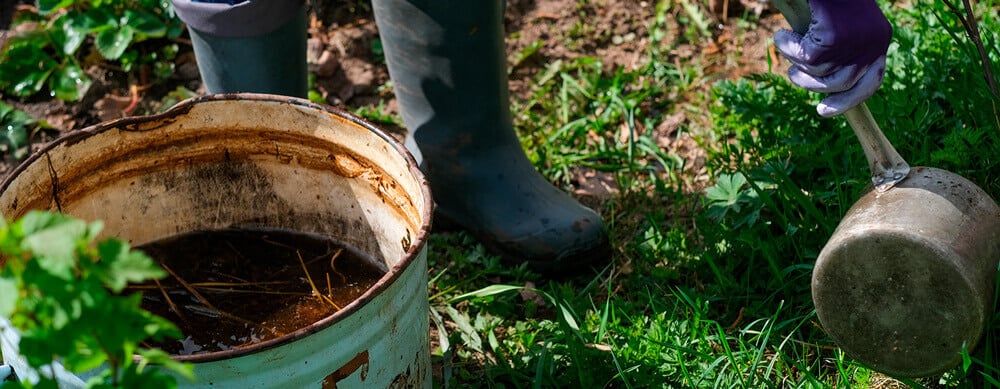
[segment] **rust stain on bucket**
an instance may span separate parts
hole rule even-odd
[[[350,376],[360,369],[361,369],[361,381],[366,380],[369,363],[369,355],[368,350],[364,350],[338,369],[325,378],[322,385],[322,389],[336,389],[338,382]]]

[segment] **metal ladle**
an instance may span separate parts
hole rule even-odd
[[[866,105],[863,103],[843,114],[861,142],[873,175],[872,185],[846,214],[818,257],[812,275],[812,295],[818,318],[824,329],[847,354],[876,370],[899,377],[922,377],[941,373],[959,364],[963,347],[971,351],[979,341],[993,309],[993,295],[1000,251],[1000,208],[985,191],[959,175],[931,167],[909,167],[884,136]],[[775,4],[795,31],[805,34],[811,18],[807,0],[776,0]]]

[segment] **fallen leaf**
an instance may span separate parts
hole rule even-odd
[[[673,136],[687,117],[682,113],[676,113],[668,116],[655,127],[654,132],[654,137],[658,146],[662,148],[669,148],[673,142]]]
[[[340,67],[340,63],[332,52],[328,50],[324,50],[320,55],[313,68],[315,74],[319,77],[328,77],[333,76]]]
[[[545,299],[538,293],[534,290],[535,284],[529,281],[524,283],[524,287],[528,289],[520,289],[519,294],[523,301],[529,301],[534,302],[536,306],[541,307],[545,307]]]
[[[97,116],[102,122],[120,118],[125,116],[125,109],[129,107],[132,101],[131,97],[127,96],[119,96],[112,94],[108,94],[103,97],[94,103],[94,107],[97,111]]]
[[[573,193],[579,196],[590,196],[598,198],[609,198],[620,193],[617,185],[617,181],[613,173],[600,171],[591,169],[579,169],[574,172],[574,182],[577,186]]]

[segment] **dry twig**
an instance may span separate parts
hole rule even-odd
[[[173,302],[168,293],[163,287],[159,280],[153,279],[156,285],[160,291],[168,305],[171,310],[176,313],[181,320],[187,323],[187,319],[186,318],[181,311],[174,302]]]
[[[206,310],[219,316],[225,318],[253,326],[257,326],[257,323],[253,322],[232,314],[230,314],[219,309],[212,304],[192,286],[188,283],[168,266],[164,262],[160,265],[185,288],[190,293],[204,306],[202,307],[198,307],[190,305],[186,305],[185,308],[191,309],[194,311]]]
[[[300,252],[296,249],[296,253],[309,284],[312,288],[313,294],[317,296],[324,301],[325,301],[335,308],[335,309],[340,310],[341,308],[328,297],[320,292],[314,283],[302,257]]]

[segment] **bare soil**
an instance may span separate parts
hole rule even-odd
[[[711,128],[706,109],[710,103],[709,90],[714,82],[780,68],[783,63],[769,43],[774,31],[784,26],[783,18],[761,0],[701,0],[691,2],[708,20],[711,37],[688,38],[688,26],[678,21],[691,16],[680,6],[667,11],[667,36],[663,38],[665,61],[684,67],[700,68],[697,85],[687,93],[673,96],[675,108],[654,128],[648,129],[659,144],[685,160],[685,182],[695,182],[689,190],[696,192],[703,183],[705,153],[689,132],[679,128]],[[505,22],[508,56],[540,43],[540,47],[529,57],[519,62],[511,69],[509,82],[512,99],[525,99],[533,93],[532,82],[548,63],[584,57],[596,57],[608,71],[616,69],[634,70],[646,65],[651,44],[650,33],[656,14],[656,0],[507,0]],[[311,72],[316,75],[315,88],[330,104],[350,110],[382,103],[390,113],[397,112],[396,103],[390,88],[383,87],[390,81],[386,65],[377,53],[378,30],[368,0],[333,1],[317,0],[312,3],[308,58]],[[62,133],[127,116],[152,114],[168,108],[167,94],[181,86],[200,94],[204,92],[189,41],[181,37],[181,53],[175,62],[175,72],[167,84],[152,86],[136,85],[124,74],[111,68],[96,66],[87,70],[96,83],[81,102],[72,103],[41,97],[23,101],[2,95],[2,100],[46,121],[54,129],[34,134],[31,148],[36,150]],[[598,173],[582,171],[575,183],[574,194],[579,197],[602,198],[614,194],[614,186]],[[19,162],[8,155],[0,163],[0,180]],[[405,129],[381,123],[389,131],[401,135]],[[0,17],[0,30],[7,28]]]

